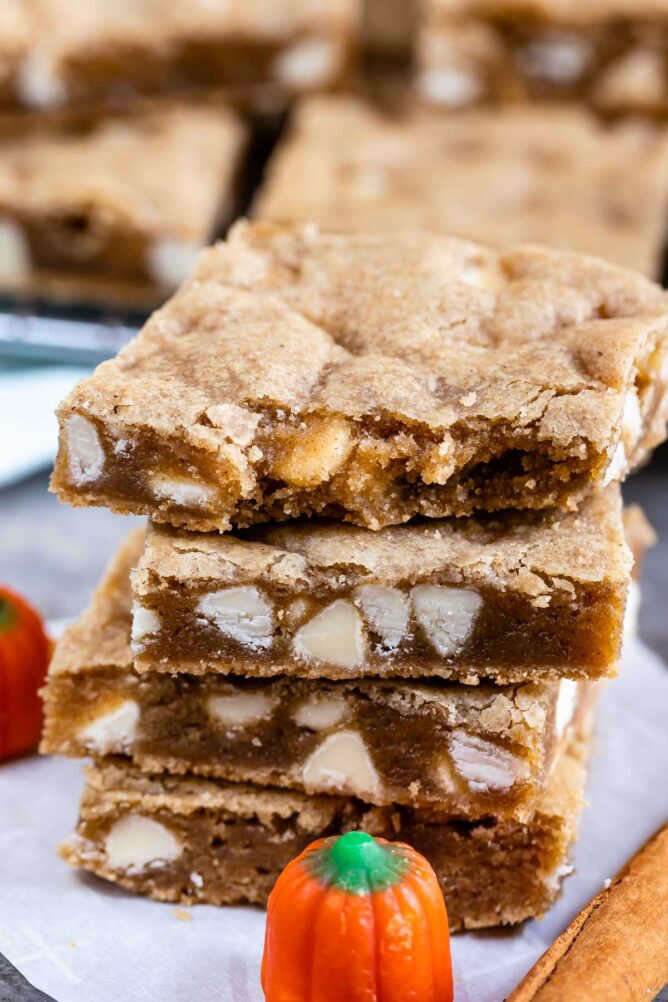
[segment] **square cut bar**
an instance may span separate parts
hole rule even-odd
[[[454,816],[528,818],[535,807],[558,745],[575,720],[584,695],[577,683],[565,681],[496,687],[488,683],[475,687],[447,683],[423,684],[377,680],[329,681],[279,677],[267,680],[227,679],[218,674],[187,675],[177,663],[162,663],[162,671],[137,674],[132,667],[130,568],[141,548],[141,533],[136,533],[122,548],[79,622],[69,628],[57,647],[45,692],[46,724],[41,751],[79,756],[127,755],[145,771],[191,772],[236,781],[288,787],[308,792],[359,796],[375,804],[435,805]]]
[[[290,226],[238,223],[225,242],[203,253],[192,277],[120,353],[77,386],[58,408],[62,435],[52,486],[63,501],[151,515],[156,520],[203,532],[320,513],[377,529],[418,516],[466,515],[475,510],[574,508],[590,488],[622,477],[665,437],[668,400],[668,300],[662,289],[632,272],[574,253],[525,244],[498,250],[418,230],[389,234],[324,234],[311,224]]]
[[[20,63],[17,86],[18,97],[25,107],[51,109],[73,104],[104,102],[138,94],[159,95],[218,89],[247,106],[260,109],[280,107],[292,95],[340,84],[348,75],[358,27],[358,0],[227,0],[219,3],[196,0],[116,0],[111,4],[97,0],[74,4],[69,0],[26,0],[32,16],[32,42],[29,53]]]
[[[483,101],[574,100],[585,103],[605,114],[638,113],[665,117],[668,113],[668,0],[513,0],[424,0],[418,47],[418,89],[426,99],[453,109]]]
[[[661,277],[668,207],[668,131],[641,122],[604,125],[583,109],[548,106],[480,110],[445,117],[440,110],[410,105],[402,114],[387,114],[370,104],[349,96],[307,98],[298,106],[287,135],[274,154],[253,212],[260,219],[286,222],[313,220],[326,230],[353,231],[419,226],[498,246],[518,241],[542,242],[604,257],[653,277]]]
[[[185,777],[149,776],[112,760],[89,770],[76,833],[60,850],[67,861],[132,890],[159,900],[192,904],[199,902],[219,905],[246,902],[263,904],[282,868],[314,839],[358,828],[380,837],[407,842],[429,858],[442,886],[452,930],[512,924],[543,915],[559,894],[561,878],[570,871],[570,853],[582,804],[584,769],[579,748],[562,754],[531,821],[456,821],[431,812],[402,807],[372,807],[359,800],[330,797],[308,797],[300,793]]]
[[[81,126],[79,121],[0,137],[0,291],[23,296],[153,305],[165,298],[187,276],[200,249],[214,237],[218,223],[230,218],[234,208],[237,175],[246,143],[246,129],[231,111],[211,105],[143,105],[139,110]]]
[[[196,534],[153,525],[133,578],[133,646],[138,670],[239,673],[251,676],[292,675],[310,677],[442,677],[473,685],[485,677],[500,683],[562,678],[591,679],[616,673],[632,559],[625,540],[619,487],[612,485],[603,492],[588,496],[578,512],[547,511],[431,521],[373,531],[334,523],[305,522],[266,526],[235,534]]]

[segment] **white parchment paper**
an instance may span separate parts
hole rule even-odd
[[[0,767],[0,950],[35,985],[61,1002],[261,1002],[259,972],[264,924],[263,911],[247,908],[221,909],[199,906],[184,913],[182,909],[137,898],[92,877],[72,871],[55,855],[55,845],[69,834],[75,824],[82,769],[78,762],[34,758]],[[588,802],[575,855],[576,873],[566,880],[564,896],[543,921],[527,923],[521,931],[469,934],[453,938],[457,1002],[500,1002],[566,924],[668,817],[668,668],[638,641],[628,649],[622,676],[607,686],[601,700],[596,741],[588,786]]]

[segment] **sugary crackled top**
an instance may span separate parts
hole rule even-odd
[[[663,221],[668,204],[668,133],[641,122],[606,126],[582,109],[551,106],[474,111],[450,117],[435,109],[411,107],[401,116],[388,116],[364,101],[344,96],[304,98],[293,117],[290,131],[270,164],[269,175],[253,211],[257,218],[279,220],[314,220],[325,229],[347,231],[422,226],[495,245],[528,240],[595,253],[648,274],[654,273],[663,239]]]
[[[559,590],[573,591],[573,586],[605,583],[614,586],[627,581],[632,559],[624,539],[619,488],[614,484],[603,493],[589,496],[576,512],[504,513],[500,516],[434,520],[374,531],[338,523],[289,523],[279,526],[260,526],[249,535],[191,533],[160,526],[152,526],[133,581],[137,595],[148,593],[162,580],[179,588],[210,583],[255,583],[307,592],[366,583],[411,585],[447,568],[448,577],[469,585],[517,591],[533,598]]]
[[[103,0],[87,0],[78,4],[68,0],[27,0],[33,13],[39,47],[53,57],[89,58],[108,49],[133,45],[158,49],[188,38],[214,39],[229,36],[230,40],[248,38],[259,42],[282,43],[302,33],[351,29],[357,20],[357,0],[167,0],[114,0],[111,4]]]
[[[668,0],[427,0],[428,7],[436,13],[468,18],[481,17],[534,17],[566,24],[585,25],[607,18],[615,18],[631,21],[643,18],[664,18],[668,13]]]
[[[146,106],[141,112],[121,119],[112,117],[82,134],[44,130],[28,133],[22,138],[10,137],[0,144],[0,205],[33,214],[66,212],[93,205],[101,213],[107,212],[131,226],[153,233],[168,234],[203,242],[211,232],[219,206],[228,193],[247,132],[235,115],[226,109],[182,105]]]
[[[445,443],[449,436],[483,435],[489,426],[507,425],[555,448],[583,453],[582,441],[611,456],[626,396],[636,377],[638,360],[653,351],[656,339],[664,342],[668,323],[668,300],[661,289],[638,275],[575,253],[521,245],[498,251],[444,236],[425,233],[327,235],[312,225],[290,227],[240,223],[226,241],[202,253],[193,276],[122,351],[76,387],[60,410],[78,409],[108,423],[118,434],[137,426],[167,437],[179,436],[213,452],[235,445],[253,457],[252,443],[259,417],[270,409],[278,422],[286,414],[344,415],[368,427],[381,420],[410,433],[432,433]]]
[[[254,817],[262,824],[271,824],[273,819],[297,816],[298,823],[304,830],[321,832],[351,801],[335,796],[311,796],[295,791],[253,786],[200,778],[165,775],[150,776],[125,763],[112,761],[102,766],[92,766],[87,771],[87,784],[82,805],[84,815],[88,808],[96,813],[105,808],[109,811],[119,808],[136,807],[147,813],[164,810],[187,816],[201,810],[228,812],[243,819]],[[581,748],[575,746],[561,752],[537,807],[538,823],[542,814],[557,823],[563,819],[568,825],[574,821],[580,808],[584,771]],[[392,807],[397,816],[420,816],[420,810]],[[388,808],[371,809],[368,817],[371,826],[376,811],[380,819]],[[499,830],[516,828],[518,822],[508,822],[497,825]],[[424,813],[435,821],[433,808]]]

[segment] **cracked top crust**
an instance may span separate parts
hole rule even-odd
[[[0,206],[35,215],[72,211],[83,205],[92,205],[134,228],[156,235],[165,234],[200,243],[207,239],[225,195],[229,192],[247,132],[238,117],[223,107],[210,108],[180,104],[158,106],[147,104],[137,113],[118,119],[112,118],[83,134],[42,131],[18,139],[14,137],[0,146]],[[197,183],[192,182],[197,171]]]
[[[141,595],[150,590],[151,580],[169,580],[171,584],[196,586],[209,582],[236,584],[254,583],[309,592],[338,583],[352,586],[368,582],[385,585],[413,584],[446,567],[450,576],[471,587],[486,586],[513,590],[533,598],[577,584],[605,584],[625,587],[631,568],[631,555],[624,538],[619,488],[613,485],[604,492],[588,497],[577,512],[504,513],[501,517],[438,520],[383,529],[380,533],[336,523],[289,523],[284,526],[257,527],[248,537],[191,533],[155,525],[150,528],[144,550],[134,575],[135,594]]]
[[[568,24],[587,25],[605,18],[621,18],[628,21],[643,18],[665,18],[668,14],[668,0],[634,0],[633,4],[626,0],[562,0],[427,0],[428,9],[440,15],[462,17],[469,19],[479,17],[530,17]]]
[[[403,114],[388,116],[362,100],[341,96],[304,98],[292,118],[289,134],[275,154],[253,212],[258,219],[283,221],[314,220],[325,229],[343,232],[421,226],[498,246],[518,240],[530,240],[596,254],[652,276],[658,274],[663,246],[663,207],[668,208],[668,134],[638,122],[606,126],[581,109],[550,106],[482,110],[454,116],[424,107],[409,106]]]
[[[579,436],[604,449],[621,410],[621,393],[633,384],[635,361],[653,333],[665,336],[668,325],[668,300],[658,285],[598,260],[535,246],[517,246],[498,252],[457,239],[425,233],[330,235],[308,225],[292,227],[240,223],[227,241],[203,252],[193,277],[120,353],[75,389],[70,402],[87,402],[90,414],[115,414],[159,427],[199,425],[204,435],[219,428],[217,405],[269,406],[294,411],[338,411],[356,420],[386,413],[440,431],[464,424],[501,420],[536,426],[537,434],[568,446]]]

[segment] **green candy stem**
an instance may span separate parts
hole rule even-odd
[[[327,840],[327,844],[307,859],[314,876],[325,884],[352,894],[361,895],[383,891],[402,882],[410,863],[397,845],[380,845],[372,835],[358,831],[351,831],[340,837]]]
[[[14,609],[10,603],[0,595],[0,632],[6,632],[13,628],[16,622],[17,617]]]

